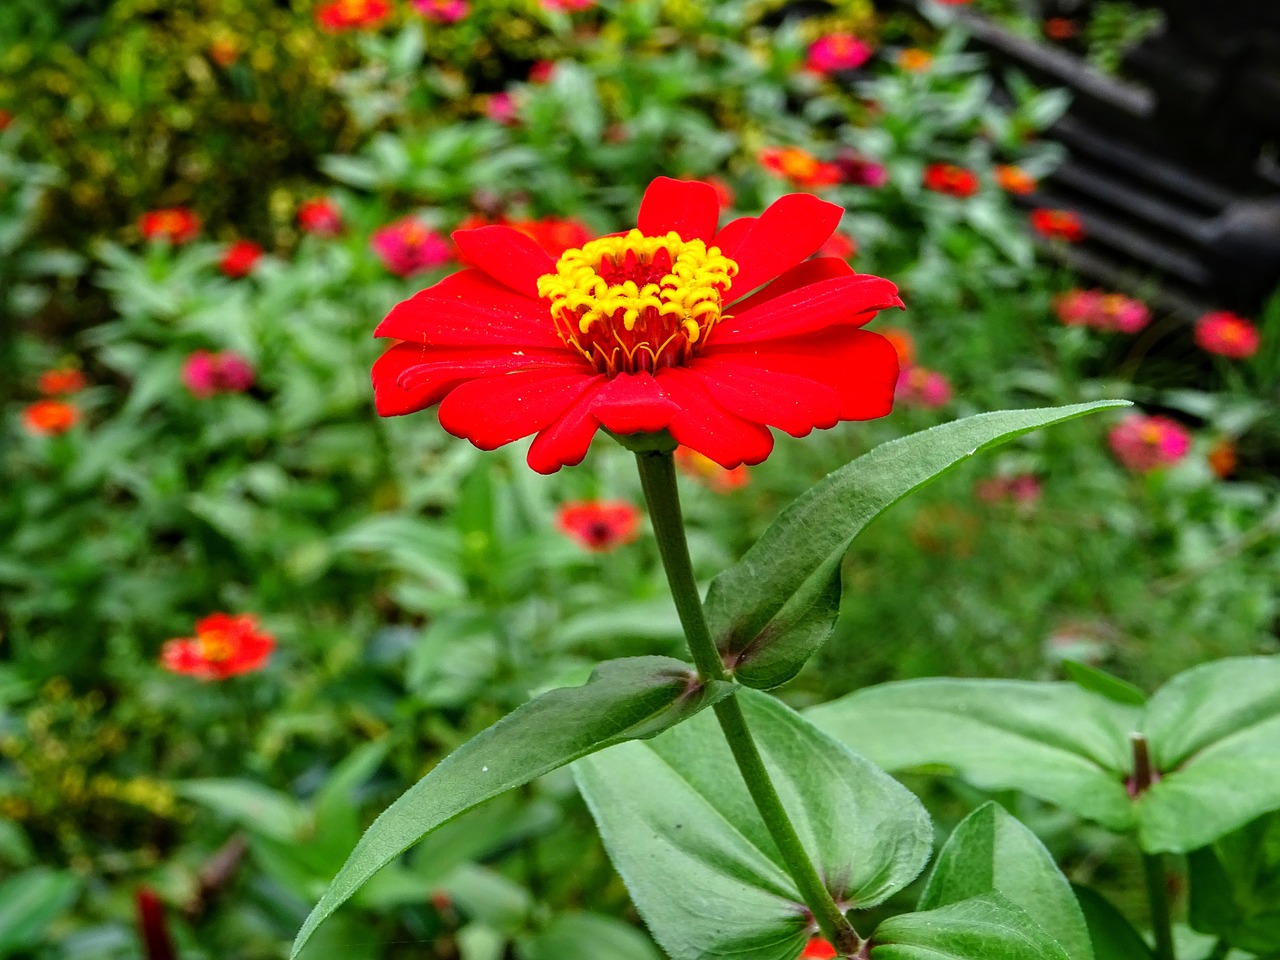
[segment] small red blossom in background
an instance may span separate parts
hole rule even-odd
[[[227,36],[221,36],[213,39],[210,43],[208,49],[208,55],[217,65],[225,69],[231,67],[238,61],[242,51],[239,44],[232,38]]]
[[[26,431],[37,436],[46,436],[59,435],[67,432],[80,420],[80,414],[78,408],[63,401],[47,399],[37,401],[27,406],[23,412],[23,420]]]
[[[233,242],[228,246],[219,262],[219,270],[225,275],[232,278],[242,278],[250,274],[263,255],[263,248],[258,244],[252,241],[242,239]]]
[[[809,941],[800,956],[800,960],[832,960],[837,957],[837,953],[833,945],[819,937],[815,937]]]
[[[1150,323],[1151,315],[1147,306],[1138,300],[1119,293],[1108,293],[1098,290],[1083,290],[1077,289],[1065,293],[1054,299],[1054,310],[1061,323],[1070,326],[1084,326],[1106,332],[1133,334],[1142,330]]]
[[[1054,40],[1063,41],[1071,39],[1077,36],[1079,32],[1079,25],[1072,19],[1061,17],[1054,17],[1044,21],[1042,30],[1045,36]]]
[[[135,900],[139,930],[144,948],[145,960],[177,960],[177,953],[169,929],[165,913],[164,904],[156,893],[147,887],[141,887],[136,891]]]
[[[86,378],[80,370],[70,367],[65,367],[46,371],[39,376],[38,383],[38,389],[44,396],[53,396],[73,394],[83,389],[87,384]]]
[[[591,233],[585,224],[571,218],[545,218],[538,220],[508,220],[504,218],[493,220],[474,213],[457,224],[456,230],[468,230],[491,225],[504,225],[521,232],[532,239],[549,254],[557,257],[568,249],[581,246],[591,239]]]
[[[968,169],[953,164],[935,163],[927,167],[923,176],[923,186],[929,190],[961,198],[967,198],[977,193],[980,185],[977,175]]]
[[[944,374],[918,366],[911,366],[901,371],[896,390],[896,398],[909,406],[931,409],[939,409],[951,401],[952,389]]]
[[[509,126],[517,124],[519,119],[518,114],[517,102],[511,92],[504,91],[491,94],[484,95],[482,99],[483,111],[486,117],[498,123]]]
[[[171,672],[194,676],[204,680],[220,680],[260,669],[266,664],[275,647],[275,638],[260,629],[256,617],[250,614],[229,615],[224,613],[214,613],[196,622],[194,637],[169,640],[162,646],[160,664]]]
[[[0,132],[2,132],[10,126],[15,116],[8,110],[0,108]]]
[[[1214,311],[1201,316],[1196,322],[1194,335],[1196,344],[1205,351],[1232,359],[1246,359],[1256,355],[1261,343],[1261,335],[1255,324],[1248,320],[1228,311]]]
[[[153,242],[161,241],[176,245],[186,244],[197,237],[201,228],[201,220],[193,211],[185,207],[173,207],[146,212],[139,217],[138,225],[144,239]]]
[[[765,170],[772,174],[787,179],[798,186],[814,188],[833,185],[841,181],[840,169],[834,164],[820,161],[809,152],[798,147],[768,147],[761,150],[758,155],[758,161]]]
[[[608,552],[634,541],[640,533],[641,511],[633,505],[624,501],[580,501],[566,504],[560,510],[557,517],[558,528],[585,549],[595,552]]]
[[[979,481],[975,486],[975,496],[987,503],[1011,502],[1023,505],[1033,504],[1040,498],[1042,491],[1041,483],[1034,474],[1026,473],[1010,476],[992,476]]]
[[[188,356],[182,370],[182,380],[191,394],[202,399],[221,393],[243,392],[251,387],[255,379],[255,371],[247,359],[233,351],[212,352],[198,349]]]
[[[453,253],[448,242],[415,216],[409,215],[387,225],[374,232],[371,238],[371,246],[389,271],[402,278],[445,264],[452,259]]]
[[[1015,195],[1028,195],[1034,192],[1038,186],[1038,181],[1019,167],[1011,165],[996,165],[994,172],[996,182],[1000,189]]]
[[[1190,447],[1190,435],[1180,424],[1164,416],[1135,413],[1127,416],[1109,432],[1108,441],[1112,452],[1123,466],[1135,472],[1149,472],[1178,462],[1186,455]]]
[[[674,453],[675,465],[684,473],[717,492],[727,493],[747,485],[749,481],[749,470],[744,464],[731,469],[726,469],[695,450],[684,446],[678,446]]]
[[[449,24],[455,23],[464,19],[469,15],[471,8],[467,0],[412,0],[414,8],[425,18],[431,22]]]
[[[849,260],[856,256],[857,250],[857,243],[853,238],[843,232],[836,232],[818,249],[816,256],[831,257],[844,260]]]
[[[1056,209],[1038,208],[1030,212],[1029,221],[1033,229],[1046,239],[1059,239],[1074,243],[1082,241],[1086,235],[1083,224],[1078,216],[1071,211]]]
[[[1227,479],[1234,473],[1238,465],[1238,451],[1235,443],[1229,438],[1224,437],[1217,440],[1211,447],[1206,455],[1206,459],[1213,473],[1220,479]]]
[[[341,233],[344,228],[341,212],[336,203],[330,199],[321,197],[307,200],[300,204],[297,213],[297,224],[306,233],[324,237],[332,237]]]
[[[933,55],[927,51],[917,48],[908,48],[901,51],[898,55],[896,61],[899,68],[907,72],[921,73],[926,72],[931,68],[933,61]]]
[[[528,82],[535,84],[544,84],[550,81],[555,74],[557,63],[551,60],[539,60],[532,65],[528,74]]]
[[[871,160],[852,150],[844,149],[837,154],[835,165],[840,175],[841,182],[845,184],[875,188],[883,187],[888,182],[888,173],[884,165]]]
[[[392,10],[390,0],[333,0],[316,8],[315,18],[318,25],[326,31],[335,33],[356,30],[373,30],[381,26],[391,15]]]
[[[904,330],[893,328],[881,328],[878,332],[890,342],[898,357],[901,370],[909,367],[915,362],[915,348],[913,338]]]
[[[527,463],[542,474],[581,462],[599,428],[623,434],[667,432],[725,468],[762,462],[773,449],[772,426],[798,437],[844,420],[874,419],[890,412],[899,363],[890,342],[861,328],[881,310],[902,305],[895,286],[884,278],[857,274],[846,262],[833,258],[808,259],[832,235],[844,211],[807,193],[783,196],[757,217],[739,218],[718,229],[719,203],[711,184],[660,177],[649,186],[640,207],[637,229],[597,239],[554,259],[528,237],[504,225],[454,232],[454,241],[471,268],[455,274],[394,308],[375,333],[396,340],[372,369],[377,409],[384,417],[411,413],[437,405],[444,429],[487,450],[533,434]]]
[[[590,9],[595,5],[595,0],[541,0],[541,4],[543,8],[550,11],[563,12],[578,12]]]
[[[716,191],[717,199],[719,206],[722,211],[732,209],[735,202],[735,194],[731,186],[724,180],[718,177],[710,176],[704,179]]]
[[[836,71],[857,69],[869,60],[873,52],[872,47],[854,33],[838,32],[823,36],[813,42],[808,48],[805,66],[807,70],[824,75]]]

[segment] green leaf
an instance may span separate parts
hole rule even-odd
[[[1100,894],[1090,888],[1074,886],[1078,902],[1083,912],[1092,941],[1096,960],[1154,960],[1153,950],[1122,914]]]
[[[1153,765],[1164,776],[1140,797],[1140,843],[1145,851],[1183,853],[1210,843],[1267,812],[1280,808],[1280,763],[1276,762],[1280,731],[1280,657],[1228,658],[1197,667],[1177,676],[1151,697],[1141,730],[1149,739]]]
[[[727,958],[738,960],[793,960],[807,939],[806,911],[788,871],[752,801],[716,721],[709,713],[645,743],[626,744],[577,763],[574,772],[614,863],[657,942],[676,960]],[[931,830],[927,814],[912,794],[881,771],[825,735],[772,696],[742,689],[737,696],[780,797],[805,847],[839,904],[859,908],[878,904],[915,878],[929,855]]]
[[[988,413],[966,418],[884,444],[832,473],[788,506],[738,564],[721,573],[712,583],[706,602],[708,622],[726,660],[742,683],[763,688],[779,685],[794,676],[830,633],[839,607],[839,564],[854,538],[878,515],[899,500],[972,456],[1030,431],[1098,411],[1125,405],[1123,401],[1105,401],[1062,407]]]
[[[883,922],[873,936],[869,960],[1068,960],[1068,955],[1027,913],[999,894],[992,893],[926,912],[900,915]]]
[[[918,908],[924,912],[994,892],[1002,895],[1023,910],[1065,950],[1070,960],[1094,960],[1089,935],[1082,912],[1072,893],[1069,883],[1039,839],[995,802],[988,802],[973,812],[955,829],[940,853]]]
[[[297,841],[310,821],[302,807],[291,797],[249,780],[225,778],[186,781],[177,785],[177,793],[235,821],[251,831],[282,841]]]
[[[1059,805],[1120,832],[1134,828],[1136,810],[1123,783],[1131,767],[1128,733],[1137,728],[1141,712],[1090,693],[1073,684],[994,680],[925,679],[885,684],[865,689],[805,712],[816,725],[891,772],[925,767],[936,773],[953,773],[986,790],[1018,790]]]
[[[633,927],[613,917],[583,912],[569,912],[557,916],[539,933],[521,943],[518,953],[522,960],[653,960],[662,960],[661,956],[648,938]]]
[[[1122,679],[1094,667],[1071,660],[1064,660],[1063,668],[1069,679],[1082,688],[1122,704],[1141,707],[1147,703],[1147,696],[1140,688]]]
[[[1270,814],[1220,839],[1212,846],[1193,851],[1188,857],[1190,872],[1190,925],[1198,931],[1223,938],[1234,947],[1258,953],[1273,952],[1280,943],[1280,814]]]
[[[54,870],[47,867],[36,867],[10,877],[0,885],[0,957],[26,950],[39,944],[46,927],[71,905],[80,891],[80,879],[73,874]]]
[[[555,690],[528,702],[448,756],[382,814],[367,831],[299,932],[291,955],[296,957],[315,929],[374,874],[431,831],[485,801],[592,752],[626,740],[649,737],[689,717],[732,692],[730,683],[698,687],[691,668],[679,661],[660,657],[642,657],[606,662],[596,669],[590,681],[581,687]]]

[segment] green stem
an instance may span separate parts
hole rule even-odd
[[[846,957],[860,950],[863,942],[833,899],[804,848],[774,786],[735,696],[720,700],[713,708],[746,786],[789,871],[824,936]],[[672,454],[656,452],[636,452],[636,459],[656,538],[672,595],[701,681],[732,680],[725,669],[707,624],[687,547]]]
[[[1158,960],[1176,960],[1172,933],[1171,918],[1166,879],[1164,857],[1159,854],[1151,854],[1143,853],[1142,857],[1145,875],[1152,927],[1155,939],[1155,955]]]

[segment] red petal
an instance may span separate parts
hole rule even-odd
[[[681,408],[667,427],[677,442],[689,446],[727,469],[731,469],[744,463],[751,464],[762,462],[772,450],[773,438],[768,428],[731,414],[715,402],[697,373],[687,368],[669,367],[659,371],[657,379],[667,396],[676,402]]]
[[[472,229],[455,231],[452,237],[464,259],[510,289],[532,298],[538,298],[537,281],[541,276],[555,272],[556,262],[530,237],[512,228],[502,225],[490,225]]]
[[[592,396],[590,404],[591,413],[605,428],[620,434],[656,432],[665,428],[680,408],[665,395],[652,375],[647,373],[629,374],[623,373],[608,381]]]
[[[641,203],[636,224],[643,235],[654,237],[664,236],[673,230],[685,241],[699,239],[710,244],[715,234],[719,215],[719,204],[715,189],[709,184],[696,181],[684,181],[658,176],[647,188]]]
[[[557,419],[591,387],[602,380],[604,376],[578,372],[566,374],[560,370],[520,372],[470,381],[456,386],[442,401],[439,413],[441,425],[454,435],[468,440],[481,449],[490,450],[543,429]]]
[[[710,349],[702,356],[704,360],[717,360],[791,374],[825,384],[836,390],[840,400],[839,419],[844,420],[866,420],[886,415],[891,411],[899,367],[896,350],[886,338],[875,333],[841,325],[819,333],[791,339]]]
[[[565,347],[555,330],[546,302],[515,293],[478,270],[470,269],[453,275],[394,307],[375,331],[375,336],[441,345],[498,344]]]
[[[758,217],[742,217],[729,222],[714,236],[713,245],[719,248],[724,255],[732,258],[742,241],[758,221]]]
[[[599,421],[590,412],[588,404],[579,402],[574,404],[558,419],[539,433],[530,447],[527,457],[528,465],[537,472],[544,474],[554,473],[564,466],[576,465],[583,460],[600,425]]]
[[[757,287],[803,261],[819,249],[835,230],[843,213],[840,207],[807,194],[791,194],[782,197],[767,208],[752,227],[733,247],[732,253],[722,247],[722,251],[738,263],[739,271],[733,282],[734,295],[739,297],[750,293]]]
[[[806,260],[787,271],[754,294],[730,305],[727,309],[738,315],[762,303],[795,289],[825,280],[856,275],[856,271],[843,259],[832,257],[822,257]]]
[[[878,310],[901,305],[896,286],[887,280],[870,275],[857,275],[821,281],[766,300],[747,311],[722,321],[713,328],[707,349],[715,345],[727,345],[795,336],[814,332],[836,324],[860,326],[870,321]]]
[[[839,420],[840,402],[836,389],[812,379],[749,365],[740,365],[721,359],[699,359],[689,367],[700,376],[703,384],[717,403],[736,416],[781,429],[794,436],[806,436],[813,428],[825,429],[834,426]]]

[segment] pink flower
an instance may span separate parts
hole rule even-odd
[[[978,498],[986,502],[993,503],[1004,501],[1025,505],[1036,502],[1040,497],[1042,490],[1040,482],[1034,474],[1027,473],[1010,476],[993,476],[979,481],[975,486],[975,493]]]
[[[433,231],[412,214],[386,225],[373,233],[370,244],[389,271],[403,278],[448,262],[452,255],[450,246],[445,239]]]
[[[1134,334],[1146,327],[1151,320],[1149,308],[1140,301],[1118,293],[1107,293],[1097,290],[1077,290],[1069,291],[1055,299],[1054,308],[1059,320],[1068,326],[1087,326],[1101,331]]]
[[[950,384],[943,374],[917,366],[911,366],[903,369],[900,374],[894,396],[906,405],[931,409],[941,408],[950,402],[952,393]]]
[[[1215,311],[1203,315],[1195,324],[1195,341],[1204,351],[1234,359],[1246,359],[1255,355],[1260,347],[1261,338],[1257,327],[1250,321],[1228,311]]]
[[[838,32],[823,36],[809,46],[805,68],[820,75],[836,71],[856,69],[866,63],[872,54],[872,47],[852,33]]]
[[[222,392],[244,392],[254,383],[255,372],[252,366],[244,357],[233,351],[212,352],[198,349],[189,356],[183,366],[182,379],[191,394],[202,399]]]
[[[852,185],[879,188],[887,184],[888,176],[886,168],[881,164],[868,159],[853,150],[845,149],[836,154],[835,165],[839,171],[841,182]]]
[[[468,16],[470,12],[470,4],[464,0],[412,0],[414,6],[427,20],[438,23],[453,24]]]
[[[515,100],[511,93],[504,91],[485,96],[483,103],[485,116],[494,121],[504,125],[514,125],[518,122],[517,105]]]
[[[541,0],[541,4],[544,9],[549,11],[564,12],[568,13],[584,11],[591,8],[595,5],[595,0]]]
[[[1127,416],[1109,432],[1108,442],[1116,458],[1128,469],[1143,473],[1176,463],[1186,455],[1190,446],[1190,435],[1180,424],[1166,417],[1135,413]]]

